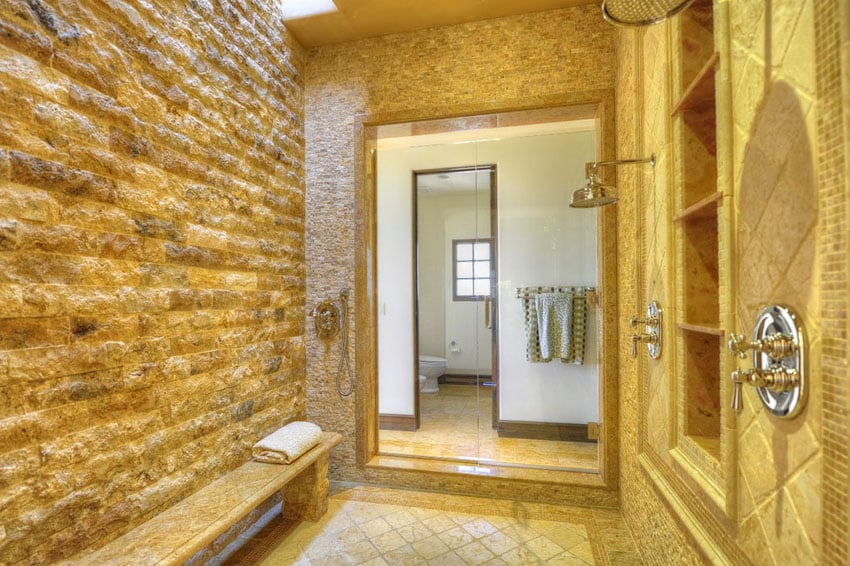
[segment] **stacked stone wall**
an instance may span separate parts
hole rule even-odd
[[[303,54],[279,21],[277,3],[263,0],[0,0],[0,563],[47,563],[104,543],[247,460],[256,438],[305,413],[304,303],[305,299],[304,215]]]

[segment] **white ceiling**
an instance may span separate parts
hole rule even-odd
[[[487,191],[487,196],[489,200],[490,178],[490,170],[484,170],[478,171],[469,170],[465,171],[450,171],[439,173],[417,174],[417,190],[420,196],[436,196],[452,194],[472,193],[476,191]]]
[[[338,10],[328,12],[330,0],[319,0],[316,10],[323,12],[310,16],[309,2],[305,0],[281,0],[286,26],[304,47],[313,47],[356,40],[365,38],[521,14],[545,11],[581,5],[600,4],[600,0],[332,0]]]

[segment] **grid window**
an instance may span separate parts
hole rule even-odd
[[[491,244],[490,240],[470,239],[453,240],[453,300],[458,301],[472,301],[479,300],[491,295]]]

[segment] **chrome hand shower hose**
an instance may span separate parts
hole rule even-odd
[[[341,348],[340,357],[336,378],[336,384],[339,394],[344,397],[350,396],[353,392],[354,388],[354,377],[351,370],[348,349],[348,309],[349,289],[345,288],[339,293],[340,311],[340,329],[341,333],[340,348]],[[348,386],[344,391],[342,387],[342,376],[344,369],[348,379]]]

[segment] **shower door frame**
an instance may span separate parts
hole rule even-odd
[[[497,429],[499,420],[498,392],[499,372],[498,305],[500,300],[498,286],[498,251],[497,164],[486,164],[455,167],[450,167],[416,170],[412,172],[412,189],[413,193],[412,204],[413,248],[413,300],[414,310],[413,317],[414,323],[413,327],[414,363],[417,367],[414,371],[414,417],[416,430],[421,427],[420,394],[418,384],[419,334],[419,275],[418,176],[439,173],[489,170],[489,190],[490,231],[491,251],[490,272],[491,292],[489,305],[485,307],[490,309],[490,321],[492,326],[489,330],[491,337],[491,364],[492,402],[491,427]],[[476,387],[482,387],[480,375],[476,374]]]
[[[497,126],[503,113],[511,113],[512,120],[528,113],[557,111],[558,116],[576,120],[595,119],[597,126],[597,161],[616,159],[615,93],[612,88],[554,93],[541,98],[507,101],[497,107],[482,102],[445,108],[438,115],[430,108],[354,115],[354,160],[356,207],[355,254],[355,364],[357,377],[354,413],[356,427],[352,447],[362,477],[379,478],[384,482],[445,488],[445,481],[450,478],[458,488],[485,492],[500,488],[506,478],[529,499],[549,500],[556,491],[564,499],[615,506],[619,504],[619,426],[617,238],[617,207],[603,207],[597,210],[599,224],[598,263],[601,267],[599,303],[606,315],[600,318],[599,336],[607,353],[601,360],[600,398],[602,413],[600,426],[599,471],[543,470],[487,464],[487,470],[424,458],[382,456],[378,454],[378,395],[377,350],[378,306],[377,294],[376,153],[379,127],[411,131],[412,125],[427,121],[431,132],[481,128],[484,120]],[[616,171],[603,171],[601,182],[616,183]]]

